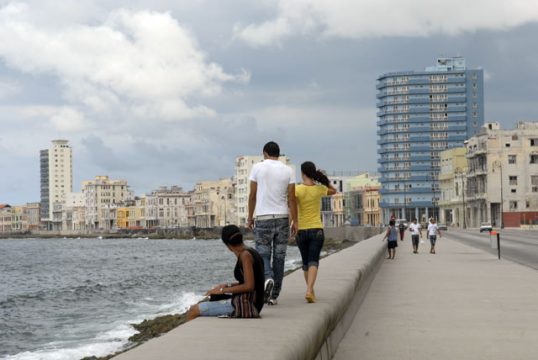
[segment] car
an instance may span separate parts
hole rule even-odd
[[[448,229],[446,224],[442,224],[440,223],[437,225],[438,229],[438,230],[442,230],[447,231]]]
[[[479,233],[486,232],[491,232],[492,230],[492,225],[489,223],[482,223],[479,230],[481,232]]]

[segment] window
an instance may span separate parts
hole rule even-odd
[[[511,189],[511,193],[516,193],[516,189]]]
[[[505,146],[505,147],[509,147],[512,145],[510,143],[506,143]]]
[[[538,139],[530,139],[530,146],[538,146]]]
[[[510,200],[509,205],[510,210],[517,210],[518,206],[518,201],[511,201]]]
[[[538,162],[538,154],[531,154],[530,157],[530,164],[537,164]]]
[[[509,176],[509,185],[517,185],[517,176]]]
[[[516,164],[517,156],[515,155],[508,155],[508,164]]]

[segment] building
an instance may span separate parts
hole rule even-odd
[[[237,219],[235,223],[239,226],[245,226],[248,215],[248,199],[250,191],[250,182],[249,177],[254,165],[264,160],[263,156],[251,156],[240,156],[236,158],[235,163],[234,175],[235,195],[235,203],[234,205]],[[278,158],[284,164],[292,167],[295,173],[295,167],[291,164],[290,160],[287,156],[283,155]]]
[[[107,176],[96,176],[94,180],[83,181],[82,186],[82,193],[84,198],[85,212],[85,225],[87,230],[110,230],[116,228],[116,208],[122,205],[124,201],[133,199],[133,195],[126,180],[112,180]]]
[[[440,191],[441,197],[439,201],[439,222],[448,225],[465,228],[468,221],[466,214],[466,209],[465,194],[464,190],[467,182],[466,179],[468,167],[467,168],[466,147],[459,147],[440,152],[440,160],[441,166],[439,176]],[[421,219],[423,223],[427,219]]]
[[[220,227],[230,223],[236,218],[235,213],[230,212],[233,208],[233,188],[232,179],[226,178],[215,181],[201,181],[197,183],[195,189],[191,194],[191,198],[190,202],[187,206],[187,210],[189,226],[200,228],[207,228]]]
[[[155,198],[157,222],[157,225],[162,228],[176,228],[189,226],[187,210],[187,206],[190,202],[191,193],[183,191],[180,186],[170,186],[172,187],[161,186],[159,189],[155,190],[151,193],[150,197]],[[147,214],[151,214],[150,210]]]
[[[31,231],[36,231],[40,229],[41,218],[40,207],[41,203],[37,202],[35,203],[27,203],[26,206],[26,215],[28,223],[28,230]]]
[[[410,71],[383,74],[377,79],[378,117],[378,160],[381,177],[381,206],[383,210],[383,222],[387,223],[391,217],[410,219],[414,217],[420,219],[438,215],[439,186],[438,177],[440,166],[439,153],[444,150],[462,146],[464,141],[475,134],[484,122],[483,71],[479,69],[471,70],[466,68],[465,60],[460,57],[438,58],[436,65],[420,72]]]
[[[490,223],[494,226],[518,227],[538,224],[538,122],[520,122],[514,130],[503,130],[498,123],[487,123],[477,135],[470,138],[466,144],[468,165],[466,193],[466,210],[469,221],[468,226],[477,227],[484,223]]]
[[[11,206],[8,204],[0,204],[0,233],[11,233],[12,221],[12,215],[13,211]]]
[[[26,206],[19,206],[15,205],[17,206],[12,206],[12,217],[11,232],[16,233],[23,233],[28,231],[28,221],[26,211]]]
[[[67,140],[53,140],[51,148],[40,151],[41,198],[41,220],[45,228],[51,230],[62,226],[57,221],[53,224],[54,214],[54,204],[60,204],[64,202],[66,194],[72,191],[72,184],[73,180],[72,171],[72,150]]]
[[[344,202],[346,223],[353,225],[376,225],[380,223],[380,218],[381,214],[379,204],[379,194],[380,184],[377,176],[371,176],[368,172],[345,179],[344,193],[345,203]]]
[[[81,191],[80,193],[68,193],[66,196],[66,200],[62,207],[62,230],[80,232],[86,230],[85,213],[86,209],[85,204],[85,199],[84,195]]]

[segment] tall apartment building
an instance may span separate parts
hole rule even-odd
[[[377,79],[378,135],[378,155],[379,171],[381,175],[383,220],[386,224],[391,217],[411,219],[416,216],[421,222],[431,216],[438,217],[439,184],[438,177],[440,167],[439,152],[450,148],[462,146],[464,141],[475,134],[484,122],[483,71],[479,69],[468,70],[462,57],[438,58],[436,65],[419,72],[408,71],[383,74]]]
[[[72,185],[73,181],[72,170],[72,150],[67,140],[53,140],[51,148],[40,151],[41,198],[41,220],[47,229],[53,229],[53,218],[54,204],[60,204],[64,202],[67,193],[72,192]]]
[[[112,180],[107,176],[96,176],[94,180],[83,181],[82,186],[82,190],[85,206],[85,221],[87,230],[109,230],[116,227],[116,208],[125,201],[133,199],[133,195],[126,180]]]
[[[481,223],[488,222],[495,226],[517,227],[532,225],[538,225],[538,122],[520,122],[515,129],[506,130],[501,128],[498,123],[487,123],[476,136],[470,138],[466,144],[467,150],[468,169],[465,198],[466,214],[468,221],[467,226],[478,227]]]
[[[243,226],[246,224],[246,220],[248,216],[248,200],[250,189],[250,184],[249,177],[253,166],[258,163],[264,160],[264,156],[255,156],[251,155],[249,156],[240,156],[236,158],[235,163],[234,177],[235,189],[235,209],[237,216],[236,224],[239,226]],[[292,167],[295,172],[295,167],[291,164],[290,160],[286,155],[281,155],[278,160],[286,165]]]

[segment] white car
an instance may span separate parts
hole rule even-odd
[[[482,223],[479,230],[481,232],[479,233],[486,232],[491,232],[492,230],[492,225],[489,223]]]

